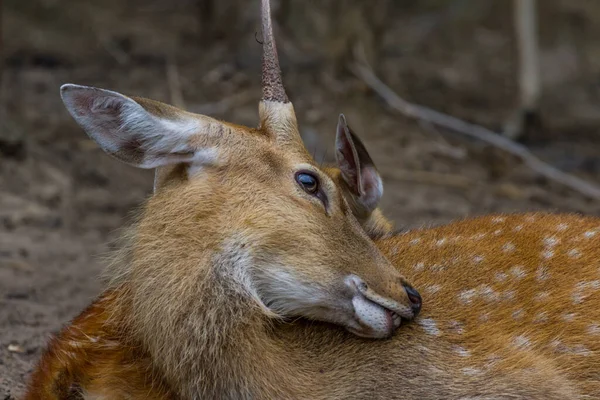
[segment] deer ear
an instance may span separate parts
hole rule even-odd
[[[208,152],[214,153],[214,149],[203,149],[193,145],[190,139],[193,135],[202,133],[209,122],[220,123],[207,117],[198,117],[162,103],[143,99],[135,100],[115,92],[96,88],[68,84],[61,87],[61,97],[67,109],[74,119],[105,152],[126,163],[141,168],[151,168],[180,163],[197,163],[207,158]]]
[[[351,191],[357,205],[362,208],[361,213],[371,213],[377,206],[383,194],[383,186],[381,178],[375,166],[364,145],[356,135],[352,131],[348,125],[344,115],[340,114],[337,127],[336,140],[336,158],[342,177]]]

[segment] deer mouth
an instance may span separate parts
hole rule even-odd
[[[376,338],[387,338],[392,336],[394,331],[402,325],[402,318],[399,314],[392,310],[370,300],[361,294],[358,294],[353,297],[352,302],[354,309],[354,319],[358,326],[347,326],[349,331],[361,337]]]
[[[346,327],[350,332],[362,337],[375,338],[387,338],[392,336],[394,331],[402,325],[402,319],[410,319],[414,318],[414,312],[408,307],[391,300],[378,295],[369,289],[360,278],[354,276],[350,278],[348,283],[356,289],[352,299],[352,303],[354,310],[354,322],[357,323]]]

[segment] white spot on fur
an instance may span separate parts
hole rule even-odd
[[[554,256],[554,251],[552,250],[547,249],[543,251],[542,252],[541,256],[546,259],[550,259],[551,258]]]
[[[584,237],[587,238],[591,238],[595,236],[597,232],[595,231],[588,231],[584,233]]]
[[[541,313],[536,314],[533,320],[534,323],[546,323],[548,320],[547,312],[539,312]]]
[[[444,245],[447,241],[447,239],[446,238],[442,238],[436,241],[436,246],[438,246],[439,247]]]
[[[500,297],[498,293],[491,288],[491,287],[487,285],[483,285],[480,289],[479,291],[480,293],[486,300],[491,301],[498,301],[499,297]]]
[[[534,300],[538,302],[543,302],[547,301],[550,297],[550,293],[546,291],[542,291],[534,296]]]
[[[517,232],[522,230],[523,229],[523,225],[518,225],[514,227],[513,230],[513,231]]]
[[[478,256],[474,256],[473,260],[475,264],[476,263],[478,264],[481,263],[484,259],[484,257],[480,255],[476,255]]]
[[[479,233],[474,235],[469,239],[474,240],[480,240],[484,238],[487,234],[485,233]]]
[[[565,223],[561,223],[557,225],[556,228],[557,231],[565,231],[568,227],[569,225]]]
[[[433,284],[435,285],[432,285],[425,287],[424,291],[431,294],[434,294],[440,291],[441,289],[441,285],[437,284]]]
[[[562,343],[558,338],[554,338],[549,344],[549,346],[556,349],[562,345]]]
[[[502,251],[505,253],[510,253],[514,252],[515,248],[515,245],[511,242],[506,242],[502,247]]]
[[[473,298],[476,294],[476,290],[474,289],[471,289],[460,292],[458,297],[461,302],[465,304],[470,304]]]
[[[555,237],[545,237],[543,241],[545,246],[550,247],[556,246],[559,242],[560,240]]]
[[[581,344],[579,344],[569,348],[568,352],[571,354],[581,356],[590,356],[592,353],[587,347]]]
[[[425,264],[422,262],[417,262],[413,267],[414,270],[417,271],[422,271],[424,268]]]
[[[424,329],[426,333],[431,334],[429,335],[439,336],[441,333],[436,324],[435,320],[428,318],[423,318],[418,321],[418,324]]]
[[[520,335],[516,337],[515,337],[513,342],[516,347],[519,348],[526,348],[530,347],[531,343],[529,339],[525,336],[524,335]]]
[[[515,266],[510,269],[510,273],[517,279],[519,280],[525,277],[526,275],[526,273],[523,266],[519,265],[518,265],[516,266]]]
[[[515,311],[513,311],[512,315],[513,319],[517,320],[523,318],[523,317],[525,313],[523,309],[519,309]]]
[[[530,215],[526,217],[525,216],[525,220],[528,222],[534,222],[536,218],[534,217],[536,216]]]
[[[496,217],[492,218],[492,223],[496,224],[501,223],[505,221],[505,218],[503,217]]]
[[[600,325],[596,323],[593,323],[589,325],[587,330],[588,334],[593,335],[600,335]]]
[[[505,281],[508,277],[508,275],[506,273],[502,272],[497,272],[495,275],[495,277],[496,281],[501,282]]]
[[[576,316],[576,314],[574,313],[565,313],[567,314],[563,314],[562,319],[566,322],[570,322],[574,320]]]
[[[412,239],[409,243],[412,245],[415,245],[419,243],[421,240],[421,238],[416,238]]]
[[[502,229],[498,229],[493,232],[494,236],[497,236],[501,234],[503,230]]]
[[[485,322],[489,321],[490,317],[490,313],[488,312],[484,312],[486,313],[482,313],[479,317],[479,321],[481,322]]]
[[[567,254],[570,258],[575,259],[577,259],[581,257],[582,255],[580,251],[578,249],[574,248],[574,249],[569,250]]]

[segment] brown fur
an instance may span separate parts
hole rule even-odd
[[[509,216],[492,216],[462,221],[433,229],[419,230],[377,241],[378,247],[425,291],[425,308],[418,322],[403,326],[391,340],[373,341],[357,338],[330,325],[303,322],[283,323],[270,321],[246,298],[240,297],[227,283],[211,275],[187,277],[195,283],[196,291],[173,296],[151,272],[138,282],[123,274],[96,304],[96,319],[87,311],[55,340],[36,371],[29,399],[40,398],[36,388],[57,384],[47,363],[57,362],[58,347],[71,352],[69,332],[80,330],[86,333],[77,339],[90,350],[83,358],[91,362],[82,368],[75,357],[58,360],[76,372],[74,381],[90,393],[103,394],[113,399],[120,390],[136,394],[146,390],[164,398],[387,398],[420,399],[453,398],[560,399],[594,398],[600,393],[598,365],[600,354],[594,326],[600,315],[593,303],[595,284],[580,286],[579,282],[595,282],[600,268],[596,242],[587,232],[600,232],[600,219],[567,215],[530,214]],[[105,338],[121,341],[120,353],[105,352],[101,346]],[[549,242],[546,238],[556,238],[553,257],[540,259]],[[156,370],[164,377],[149,384],[141,371]],[[138,367],[122,370],[122,358],[127,357]],[[573,304],[573,294],[582,287],[583,302]],[[108,377],[95,383],[88,378],[95,373]],[[539,281],[537,270],[543,264],[546,280]],[[479,290],[471,298],[460,294],[469,289]],[[157,281],[157,286],[141,287],[144,281]],[[506,273],[507,278],[498,282],[497,274]],[[539,320],[539,312],[546,312],[546,321]],[[573,319],[566,321],[564,315],[574,313]],[[513,267],[521,264],[524,275]],[[86,327],[85,317],[95,321]],[[572,258],[574,247],[581,256]],[[538,296],[548,289],[550,297]],[[92,366],[103,372],[88,372]],[[114,317],[108,319],[107,308]],[[171,395],[163,394],[171,387]],[[101,338],[93,343],[89,338]]]

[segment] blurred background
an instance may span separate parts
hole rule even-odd
[[[106,243],[117,235],[115,230],[127,223],[128,215],[152,190],[152,172],[129,168],[104,155],[67,114],[59,98],[59,85],[69,82],[100,87],[172,103],[193,111],[249,126],[257,125],[257,102],[260,97],[260,35],[258,0],[1,0],[0,74],[0,400],[18,395],[47,338],[91,300],[100,289],[101,256],[111,249]],[[511,121],[519,104],[519,46],[515,31],[513,2],[502,0],[327,0],[271,0],[285,86],[294,104],[305,142],[318,161],[331,162],[337,116],[341,111],[364,141],[385,180],[384,211],[402,227],[429,226],[476,214],[533,210],[569,211],[600,215],[600,202],[540,176],[514,156],[487,144],[396,113],[351,70],[359,53],[383,82],[403,98],[499,132]],[[600,2],[587,0],[543,0],[537,6],[541,92],[534,126],[517,139],[548,164],[600,186],[600,40]]]

